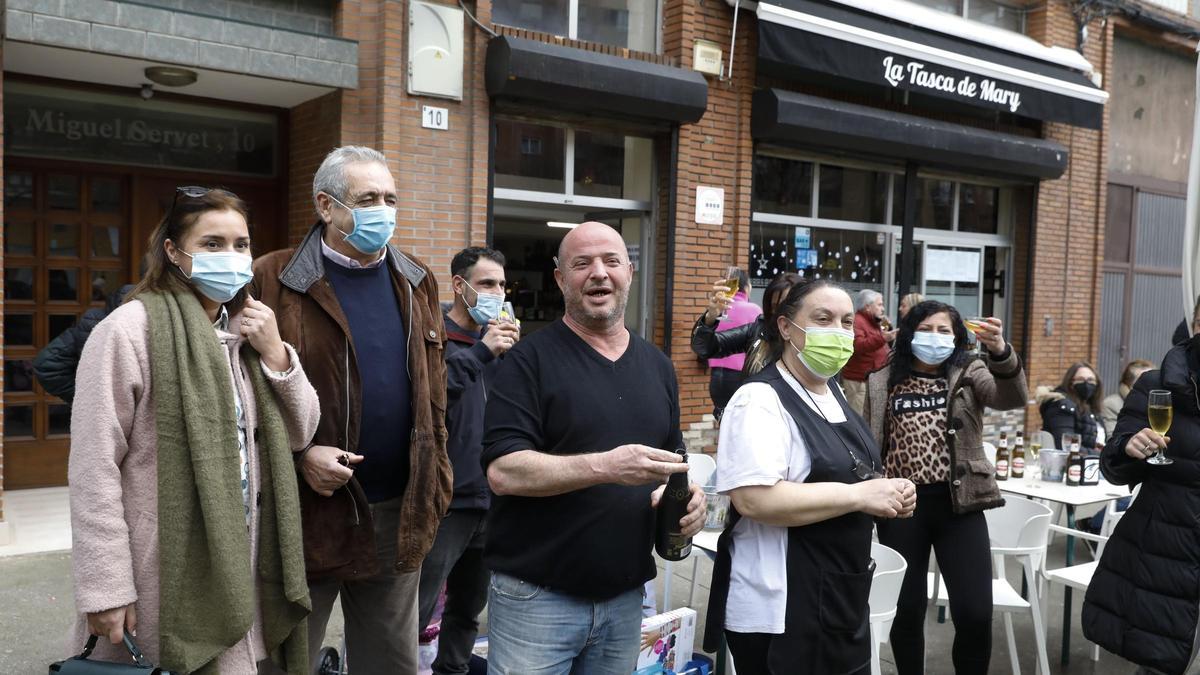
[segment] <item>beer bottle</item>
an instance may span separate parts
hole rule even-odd
[[[1008,479],[1010,470],[1010,457],[1006,432],[1001,432],[998,443],[995,465],[995,478],[999,481],[1003,481]]]
[[[1072,444],[1068,458],[1066,481],[1067,485],[1077,486],[1081,485],[1083,472],[1083,458],[1078,444]]]
[[[1011,476],[1015,479],[1019,479],[1024,477],[1025,469],[1025,453],[1023,431],[1018,430],[1015,437],[1014,446],[1012,453],[1011,466]]]
[[[657,508],[656,523],[655,549],[659,556],[666,560],[677,561],[685,559],[691,552],[692,539],[683,535],[681,530],[680,521],[686,514],[690,496],[688,477],[687,471],[671,474]],[[681,448],[675,451],[687,463],[686,449]]]

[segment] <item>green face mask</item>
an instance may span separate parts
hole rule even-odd
[[[802,328],[789,319],[789,323],[806,333],[806,340],[803,350],[799,349],[789,340],[790,345],[803,365],[814,374],[825,379],[833,378],[846,364],[854,353],[854,333],[850,330],[834,327],[816,327]]]

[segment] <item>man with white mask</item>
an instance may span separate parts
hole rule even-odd
[[[295,455],[300,487],[306,570],[312,601],[308,640],[308,651],[315,661],[333,604],[341,596],[347,646],[356,673],[416,673],[420,563],[431,546],[452,492],[451,470],[446,451],[444,332],[435,277],[423,263],[389,244],[396,224],[396,187],[384,156],[371,148],[346,146],[330,151],[313,178],[313,201],[320,219],[298,247],[269,254],[255,262],[255,283],[258,297],[275,311],[283,339],[294,345],[321,402],[321,419],[312,445]]]
[[[501,314],[506,284],[503,253],[489,248],[473,247],[457,252],[451,263],[454,302],[443,311],[446,336],[447,399],[446,424],[449,436],[447,448],[454,472],[454,490],[449,512],[443,518],[432,548],[421,566],[419,624],[423,630],[430,622],[442,586],[446,586],[446,600],[438,642],[438,654],[431,667],[435,675],[466,673],[478,630],[478,617],[487,603],[489,573],[483,561],[484,522],[492,497],[481,463],[485,405],[501,357],[520,340],[520,329],[514,317]]]

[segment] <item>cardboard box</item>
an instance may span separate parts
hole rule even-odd
[[[697,619],[696,612],[689,608],[682,608],[643,619],[641,629],[642,641],[634,675],[675,675],[683,670],[692,657],[695,637]]]

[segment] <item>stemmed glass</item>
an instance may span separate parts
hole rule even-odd
[[[1149,395],[1147,415],[1151,428],[1160,435],[1166,435],[1170,428],[1172,422],[1173,412],[1171,393],[1165,390],[1151,390]],[[1147,459],[1148,463],[1156,465],[1168,465],[1173,464],[1173,460],[1165,455],[1161,450]]]
[[[740,269],[736,266],[728,266],[722,280],[718,283],[724,286],[728,290],[722,294],[730,301],[738,291],[740,287]],[[728,309],[718,317],[718,321],[724,321],[728,319]]]

